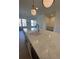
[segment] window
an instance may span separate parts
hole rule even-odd
[[[36,31],[38,29],[34,28],[31,28],[31,31]]]
[[[27,31],[27,19],[19,19],[19,27],[25,31],[26,33]]]
[[[31,26],[36,26],[36,22],[37,23],[35,20],[31,20]]]
[[[21,19],[19,19],[19,25],[21,28]]]
[[[26,21],[26,19],[22,19],[22,24],[23,26],[27,26]]]
[[[35,27],[37,23],[36,20],[31,20],[31,31],[36,31],[38,29]]]
[[[19,27],[23,27],[21,28],[26,32],[27,32],[27,19],[19,19]],[[35,20],[30,20],[32,21],[28,22],[28,24],[31,24],[30,29],[31,27],[31,31],[36,31],[37,30],[36,25],[37,25],[37,21]]]
[[[23,28],[24,32],[27,32],[27,28]]]
[[[22,25],[23,27],[27,26],[27,20],[25,19],[19,19],[19,24],[20,28]]]

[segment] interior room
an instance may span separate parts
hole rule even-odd
[[[19,0],[19,59],[60,59],[60,0]]]

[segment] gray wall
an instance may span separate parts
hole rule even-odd
[[[54,31],[60,33],[60,14],[61,13],[57,12],[56,17],[56,21]]]
[[[37,19],[37,23],[39,24],[40,28],[41,29],[45,29],[44,17],[46,17],[44,15],[40,15]]]

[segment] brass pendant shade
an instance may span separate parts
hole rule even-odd
[[[51,7],[55,0],[42,0],[42,2],[45,8],[47,8]]]
[[[34,4],[34,0],[33,1],[33,3],[31,11],[32,16],[35,16],[36,14],[36,9]]]

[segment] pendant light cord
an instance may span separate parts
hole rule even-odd
[[[34,0],[33,1],[33,6],[34,4]]]
[[[34,1],[34,0],[33,1],[32,9],[33,8],[34,9],[35,8]]]

